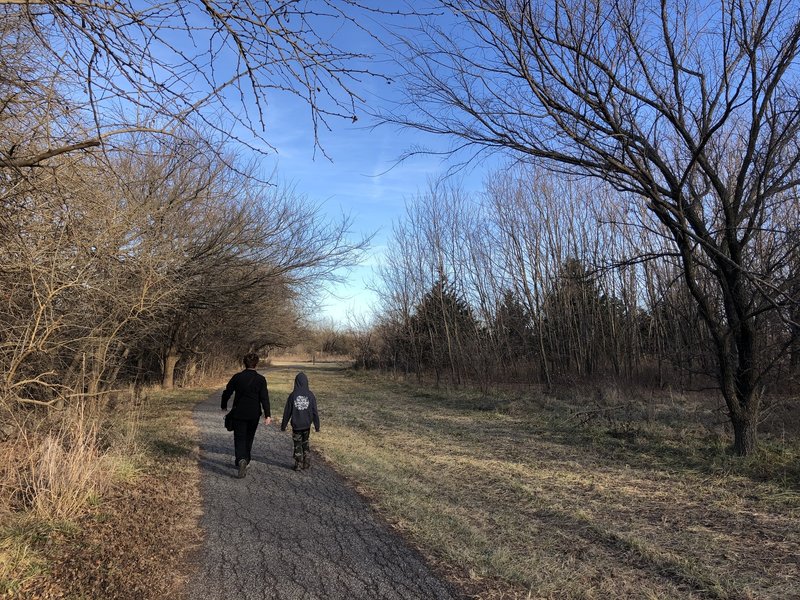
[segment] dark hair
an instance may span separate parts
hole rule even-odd
[[[249,353],[244,356],[243,360],[245,368],[254,369],[258,364],[259,360],[259,356],[255,353]]]

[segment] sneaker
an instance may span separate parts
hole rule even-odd
[[[238,478],[244,478],[245,476],[248,464],[248,461],[244,459],[241,459],[238,464]]]

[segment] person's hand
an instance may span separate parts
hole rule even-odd
[[[270,425],[272,421],[271,417],[267,416],[266,418],[265,416],[265,423],[266,425]]]

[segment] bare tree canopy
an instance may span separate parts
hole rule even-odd
[[[0,286],[4,308],[0,314],[0,405],[13,403],[58,406],[82,396],[106,393],[121,382],[152,381],[157,373],[165,387],[174,385],[176,366],[188,382],[196,370],[255,349],[286,344],[302,308],[314,306],[325,283],[336,280],[336,271],[357,262],[368,240],[350,241],[349,219],[331,220],[321,215],[318,207],[289,188],[258,185],[254,177],[241,177],[213,154],[205,155],[206,140],[195,143],[170,137],[157,140],[142,135],[146,140],[128,140],[136,152],[109,152],[100,160],[98,155],[61,155],[59,168],[37,170],[0,181]]]
[[[800,153],[800,64],[800,15],[795,1],[725,0],[718,2],[673,1],[503,0],[444,0],[440,3],[450,14],[446,23],[425,19],[415,36],[404,39],[407,90],[414,113],[386,115],[387,120],[460,139],[464,148],[510,150],[521,156],[543,161],[555,170],[602,179],[646,209],[649,218],[664,227],[681,259],[684,281],[710,331],[716,356],[718,380],[735,430],[735,451],[745,455],[755,449],[760,397],[774,358],[787,348],[764,335],[762,326],[767,318],[781,318],[794,330],[797,299],[786,277],[786,262],[796,249],[798,224],[777,219],[782,204],[797,201]]]
[[[156,2],[0,2],[0,275],[7,311],[0,311],[0,404],[60,406],[77,398],[105,394],[119,382],[151,381],[158,372],[164,385],[192,381],[195,374],[245,350],[280,345],[291,334],[300,311],[319,302],[319,289],[358,259],[368,240],[350,242],[350,219],[328,219],[318,206],[281,185],[265,185],[254,161],[230,143],[233,139],[265,152],[267,94],[287,92],[307,101],[315,128],[334,118],[353,118],[359,100],[352,88],[368,72],[357,67],[362,55],[337,49],[337,32],[353,31],[360,5],[350,0],[276,3]]]
[[[22,167],[34,165],[60,153],[100,145],[117,133],[134,130],[170,133],[194,123],[207,130],[230,136],[260,152],[270,147],[266,135],[268,95],[277,92],[291,94],[307,102],[315,134],[337,117],[355,121],[361,100],[356,89],[371,75],[366,55],[339,47],[339,40],[355,30],[365,32],[360,25],[362,13],[370,11],[354,0],[333,0],[244,3],[200,0],[186,2],[54,0],[0,0],[0,19],[4,21],[2,46],[8,59],[24,56],[29,65],[1,84],[7,88],[4,101],[15,100],[17,94],[34,92],[44,74],[70,83],[67,108],[72,112],[85,112],[93,126],[91,131],[72,132],[72,136],[54,137],[52,146],[26,153],[24,148],[0,148],[0,165]]]

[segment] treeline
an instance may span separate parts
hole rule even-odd
[[[352,262],[363,244],[348,240],[349,220],[326,221],[316,206],[287,187],[264,182],[256,167],[242,162],[217,135],[201,136],[202,124],[158,136],[146,131],[117,132],[112,143],[72,144],[72,140],[93,139],[92,111],[74,108],[79,80],[70,78],[37,49],[37,36],[25,21],[7,15],[0,31],[0,364],[0,401],[4,406],[35,405],[61,406],[77,398],[98,396],[126,384],[159,383],[166,387],[191,382],[200,374],[231,365],[244,351],[284,345],[307,305],[302,293],[310,280],[319,285],[337,269]]]
[[[357,248],[346,240],[347,222],[321,225],[315,207],[285,189],[255,185],[216,159],[209,159],[188,141],[152,144],[144,151],[140,142],[136,152],[85,156],[60,163],[57,168],[30,173],[9,173],[0,187],[3,209],[0,249],[0,287],[3,291],[4,309],[0,315],[2,397],[25,402],[49,403],[85,393],[94,394],[111,389],[120,382],[159,382],[169,388],[176,382],[190,382],[197,372],[225,365],[246,350],[285,344],[304,306],[297,300],[308,280],[320,278],[350,259]]]
[[[626,197],[600,185],[574,181],[527,166],[494,174],[479,197],[469,197],[455,185],[439,182],[407,207],[406,217],[395,226],[382,272],[382,295],[377,326],[359,350],[360,363],[452,383],[534,382],[548,384],[610,378],[653,385],[703,388],[715,384],[717,363],[710,332],[688,290],[680,260],[666,233],[640,217]],[[773,307],[783,298],[800,298],[799,202],[789,198],[772,206],[746,261],[776,293]],[[800,374],[800,339],[797,327],[797,304],[789,302],[784,313],[776,310],[759,320],[758,364],[777,388],[784,388]]]

